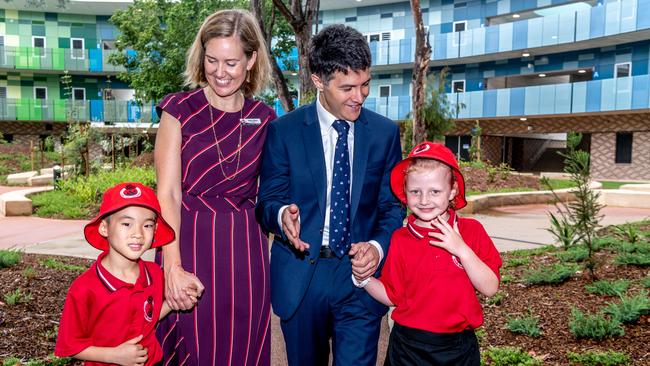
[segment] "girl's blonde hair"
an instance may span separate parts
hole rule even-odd
[[[249,60],[255,51],[258,55],[241,88],[246,97],[250,97],[265,87],[269,80],[271,69],[264,37],[255,18],[248,11],[239,9],[219,10],[207,17],[200,28],[192,46],[188,49],[186,67],[184,73],[185,85],[191,88],[202,87],[207,84],[204,66],[205,54],[205,44],[213,38],[222,38],[235,37]]]

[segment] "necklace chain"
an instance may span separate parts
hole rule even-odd
[[[243,117],[243,111],[245,103],[245,99],[240,111],[239,132],[239,139],[237,147],[237,151],[236,155],[229,160],[227,160],[220,147],[217,137],[214,125],[214,121],[212,109],[213,109],[209,97],[208,100],[208,106],[210,118],[210,122],[217,150],[219,161],[219,165],[222,172],[226,180],[233,180],[239,170],[241,159],[241,147],[243,131],[241,120]],[[229,176],[226,172],[224,168],[224,164],[227,163],[229,164],[235,161],[237,160],[236,168],[234,172]],[[226,113],[225,111],[222,113]]]

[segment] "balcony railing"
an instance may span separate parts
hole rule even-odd
[[[112,50],[91,49],[87,50],[76,50],[64,48],[44,48],[0,46],[0,68],[42,70],[98,72],[115,72],[124,71],[123,67],[109,64],[108,59],[109,55],[120,51]]]
[[[51,99],[0,99],[0,120],[39,121],[60,121],[120,123],[128,122],[157,123],[159,119],[155,112],[155,105],[151,103],[140,105],[134,101],[96,100],[75,101]]]
[[[650,75],[638,75],[638,76],[596,80],[572,83],[477,91],[462,93],[447,93],[447,98],[454,104],[463,104],[464,108],[460,109],[457,118],[485,118],[542,115],[631,110],[650,108]],[[396,96],[385,98],[368,98],[363,106],[395,120],[405,119],[411,110],[411,98],[407,96]]]

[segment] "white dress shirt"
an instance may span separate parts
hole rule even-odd
[[[323,229],[322,246],[329,246],[330,200],[333,170],[333,163],[336,144],[338,137],[338,132],[331,126],[337,118],[324,108],[320,101],[319,95],[316,96],[316,106],[323,147],[325,162],[326,180],[326,196],[325,219]],[[351,170],[353,167],[354,135],[354,122],[346,121],[350,126],[348,133],[348,144]],[[381,261],[384,255],[381,245],[373,239],[368,242],[376,247],[379,253]],[[279,210],[278,217],[278,225],[282,231],[282,214],[289,205],[285,205]],[[354,176],[350,171],[350,187],[352,187]]]

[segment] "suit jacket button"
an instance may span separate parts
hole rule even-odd
[[[324,231],[325,230],[321,229],[319,230],[320,234],[323,234]]]
[[[312,263],[312,265],[315,264],[315,259],[311,258],[309,261],[311,265]]]

